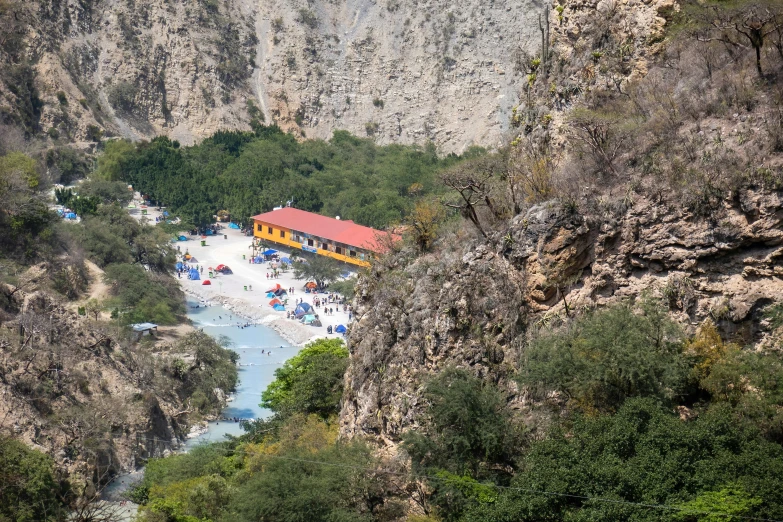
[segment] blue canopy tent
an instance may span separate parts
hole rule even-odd
[[[240,226],[237,224],[232,222],[232,223],[229,224],[229,228],[234,229],[240,229]]]
[[[192,268],[189,272],[189,279],[194,280],[200,280],[199,270]]]
[[[71,212],[70,212],[66,214],[65,215],[66,219],[74,220],[77,217],[75,213]]]
[[[294,312],[296,317],[300,318],[312,311],[312,307],[307,303],[302,303],[298,304]]]
[[[282,257],[280,260],[282,263],[291,264],[292,262],[290,258],[286,257]]]
[[[183,267],[184,266],[182,262],[177,262],[175,266],[176,270],[181,270]]]
[[[277,250],[272,249],[268,249],[261,253],[264,255],[269,256],[267,255],[272,255],[278,252]]]
[[[334,331],[337,333],[346,333],[347,331],[346,327],[343,325],[338,325],[335,329]]]
[[[186,241],[189,239],[186,236],[182,235],[181,234],[178,238],[179,241]]]
[[[285,306],[281,304],[277,304],[272,308],[277,311],[285,311]]]
[[[276,297],[276,294],[273,292],[268,292],[266,295],[267,298],[272,298]]]

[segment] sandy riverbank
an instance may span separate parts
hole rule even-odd
[[[250,264],[252,237],[245,236],[238,230],[228,228],[227,223],[218,236],[207,236],[206,246],[201,246],[201,236],[186,235],[189,240],[176,243],[181,254],[189,253],[197,259],[189,264],[205,267],[200,281],[192,281],[182,277],[179,281],[180,286],[187,295],[201,303],[220,304],[245,320],[264,325],[274,330],[291,344],[300,345],[318,338],[342,338],[341,334],[326,334],[326,326],[349,325],[348,314],[332,303],[331,307],[335,310],[333,315],[325,315],[322,307],[317,311],[323,327],[307,326],[293,319],[286,319],[286,311],[276,311],[268,304],[271,299],[266,297],[266,290],[278,284],[287,289],[291,287],[295,289],[294,294],[288,296],[289,302],[287,309],[292,311],[295,307],[294,302],[301,298],[313,305],[314,294],[306,294],[303,287],[306,281],[294,279],[292,270],[281,274],[278,279],[267,279],[266,275],[272,271],[268,264]],[[208,279],[208,267],[215,267],[221,264],[228,265],[234,273],[230,275],[218,274]],[[150,206],[146,217],[154,224],[159,212]],[[134,217],[141,219],[140,211],[130,211]],[[281,256],[287,256],[291,251],[281,250]],[[211,280],[211,285],[203,286],[205,279]]]

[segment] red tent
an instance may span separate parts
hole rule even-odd
[[[225,267],[225,265],[223,264],[219,264],[216,268],[217,271],[222,271]]]
[[[277,304],[282,304],[282,302],[278,299],[274,299],[269,302],[270,306],[273,306]]]
[[[282,287],[280,286],[282,285],[278,284],[276,286],[266,291],[267,293],[271,292],[274,293],[279,289]]]
[[[209,280],[204,280],[202,283],[202,285],[211,285],[211,281]]]

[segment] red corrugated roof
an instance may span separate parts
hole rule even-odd
[[[340,220],[289,207],[280,209],[254,216],[253,220],[323,238],[332,241],[366,249],[377,253],[383,250],[378,241],[379,238],[389,234],[372,228],[359,225],[349,220]],[[401,237],[392,234],[392,238],[396,240]]]

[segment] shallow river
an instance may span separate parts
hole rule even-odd
[[[274,371],[299,351],[300,347],[293,347],[273,330],[260,324],[241,328],[237,324],[245,324],[245,320],[237,317],[231,312],[220,306],[191,308],[198,303],[189,302],[189,316],[195,328],[201,328],[219,341],[226,337],[230,342],[228,346],[239,354],[239,382],[234,399],[223,412],[225,418],[253,419],[269,416],[272,412],[259,406],[262,391],[274,380]],[[206,442],[222,440],[226,434],[239,435],[243,433],[239,422],[218,421],[210,423],[206,433],[187,442],[186,447],[191,447],[195,444]]]
[[[274,380],[274,371],[299,351],[301,347],[293,347],[273,330],[260,324],[242,328],[237,323],[245,324],[244,320],[233,315],[233,313],[220,306],[191,308],[199,303],[188,301],[189,310],[188,317],[196,328],[201,328],[220,342],[222,337],[230,341],[228,346],[239,354],[239,381],[234,399],[222,413],[227,418],[253,419],[267,416],[271,414],[269,410],[260,407],[261,393]],[[137,506],[132,503],[119,503],[124,499],[129,487],[143,477],[143,469],[116,478],[102,493],[102,498],[113,503],[119,521],[126,522],[133,520]],[[216,421],[209,423],[207,432],[186,442],[184,449],[186,450],[198,444],[223,440],[226,434],[241,435],[243,431],[238,422]]]

